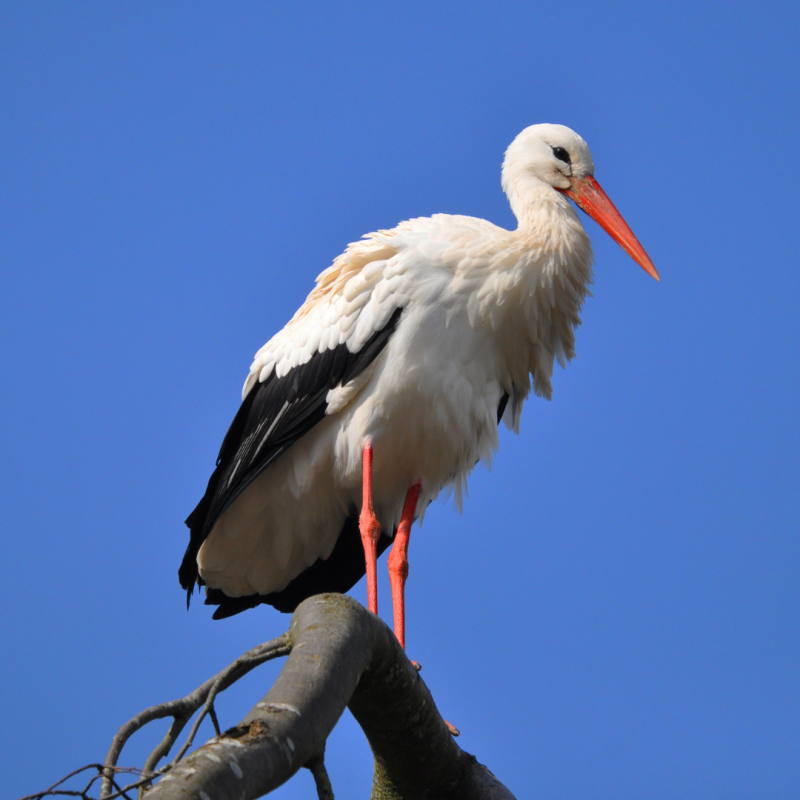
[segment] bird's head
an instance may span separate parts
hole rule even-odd
[[[537,124],[524,129],[514,140],[506,151],[502,173],[502,185],[518,218],[525,217],[525,205],[534,198],[542,198],[542,192],[557,191],[569,197],[594,220],[641,266],[653,277],[660,281],[658,273],[644,249],[594,177],[594,163],[588,146],[583,138],[566,126],[553,124]]]

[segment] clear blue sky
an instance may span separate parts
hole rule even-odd
[[[462,729],[461,743],[522,798],[741,800],[800,796],[798,316],[798,9],[795,3],[217,3],[5,3],[0,8],[0,421],[3,516],[2,707],[3,794],[12,797],[42,788],[72,768],[102,758],[119,723],[153,702],[182,695],[248,647],[283,632],[289,620],[266,606],[220,623],[199,603],[187,614],[175,574],[188,537],[182,521],[202,493],[254,352],[286,321],[332,258],[363,233],[433,212],[470,213],[509,227],[515,224],[498,181],[503,150],[522,128],[535,122],[562,122],[583,134],[593,151],[597,176],[655,261],[664,283],[655,283],[588,218],[598,264],[574,363],[554,376],[554,401],[529,401],[518,438],[505,430],[492,471],[476,469],[463,515],[439,501],[412,535],[408,645],[445,716]],[[331,777],[340,800],[367,797],[372,757],[348,714],[329,743]],[[263,669],[219,704],[222,725],[234,724],[269,685],[276,670]],[[312,797],[311,777],[304,772],[275,795],[283,799]],[[155,735],[141,734],[122,763],[140,764]],[[381,562],[383,613],[390,596]]]

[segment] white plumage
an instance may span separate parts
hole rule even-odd
[[[504,422],[516,432],[523,403],[533,386],[536,393],[549,399],[554,359],[563,365],[574,356],[574,330],[580,324],[579,311],[592,279],[590,242],[568,197],[577,182],[594,173],[592,159],[584,139],[561,125],[538,125],[524,130],[507,150],[502,182],[520,226],[512,232],[480,219],[442,214],[408,221],[352,244],[317,278],[316,287],[289,323],[258,351],[243,389],[243,400],[263,382],[286,377],[316,357],[343,346],[356,355],[402,310],[384,349],[355,377],[325,391],[325,416],[261,471],[209,525],[196,557],[202,582],[232,598],[280,592],[309,566],[331,555],[346,517],[362,503],[362,449],[371,440],[374,451],[374,509],[384,532],[396,530],[409,486],[421,481],[416,519],[445,487],[452,487],[459,506],[468,475],[479,460],[489,461],[498,444],[498,409],[505,395]],[[280,419],[281,412],[258,432],[264,446]],[[226,481],[236,484],[236,467]]]

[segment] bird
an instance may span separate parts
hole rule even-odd
[[[489,462],[497,447],[500,422],[518,433],[522,407],[531,392],[550,400],[555,361],[563,367],[575,356],[575,332],[593,274],[593,252],[574,204],[592,218],[653,278],[661,280],[650,258],[596,180],[591,152],[583,138],[564,125],[538,124],[523,129],[506,150],[500,180],[518,224],[512,231],[475,217],[443,214],[411,219],[350,244],[317,278],[315,286],[290,321],[257,352],[242,390],[242,403],[226,434],[204,496],[186,521],[191,536],[178,575],[189,604],[195,585],[202,586],[218,620],[264,603],[286,613],[315,593],[348,591],[366,573],[369,611],[378,614],[376,558],[393,544],[388,561],[395,634],[405,648],[405,591],[410,530],[441,491],[451,489],[459,509],[469,473],[479,461]]]

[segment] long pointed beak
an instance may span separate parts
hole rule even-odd
[[[660,277],[654,265],[642,246],[613,204],[593,176],[587,176],[583,178],[570,178],[571,188],[561,191],[568,196],[585,212],[603,228],[646,272],[660,282]]]

